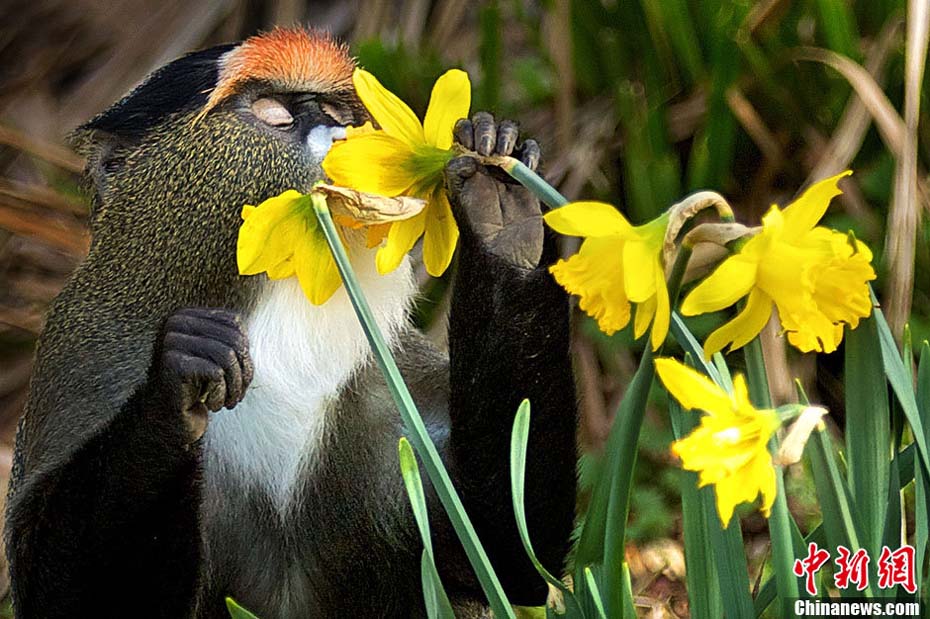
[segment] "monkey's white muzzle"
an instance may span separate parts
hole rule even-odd
[[[346,135],[345,127],[339,126],[332,126],[318,125],[309,132],[306,139],[307,147],[313,158],[320,161],[325,157],[335,140],[340,140],[345,139]]]

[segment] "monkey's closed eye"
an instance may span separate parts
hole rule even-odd
[[[328,102],[324,102],[319,106],[323,112],[338,123],[342,125],[348,125],[353,123],[354,117],[351,110]]]
[[[271,98],[263,97],[254,101],[251,106],[252,113],[260,120],[268,125],[281,128],[285,128],[291,126],[294,122],[294,118],[288,109],[280,102]]]

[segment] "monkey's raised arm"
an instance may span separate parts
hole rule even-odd
[[[451,430],[448,447],[456,482],[467,510],[513,604],[541,604],[545,601],[546,585],[532,567],[519,540],[510,496],[509,449],[514,413],[524,397],[531,401],[532,415],[526,475],[526,503],[528,527],[538,556],[552,573],[561,573],[574,519],[576,443],[576,403],[569,351],[569,307],[567,294],[553,279],[546,268],[556,255],[555,240],[544,232],[539,203],[528,191],[498,171],[475,164],[475,159],[459,158],[447,167],[447,185],[460,230],[460,249],[451,305],[449,335],[451,399],[450,406]],[[497,126],[488,114],[478,114],[470,121],[459,122],[456,133],[458,141],[483,153],[509,154],[515,148],[516,126],[506,121]],[[517,150],[528,165],[535,167],[539,154],[537,145],[529,140]]]

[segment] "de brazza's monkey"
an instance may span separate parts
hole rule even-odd
[[[422,547],[398,470],[397,442],[404,428],[343,289],[319,308],[306,301],[297,281],[238,276],[235,253],[242,204],[253,204],[291,188],[306,192],[322,176],[320,139],[333,127],[362,124],[368,117],[352,86],[353,59],[327,35],[301,29],[284,29],[188,55],[157,71],[123,99],[79,129],[93,195],[91,251],[52,306],[40,342],[27,410],[18,433],[6,531],[15,609],[19,619],[67,617],[227,617],[223,597],[231,596],[262,617],[413,617],[423,615],[419,560]],[[451,300],[448,357],[431,346],[408,322],[414,286],[409,263],[381,277],[363,240],[347,232],[350,253],[372,307],[510,599],[515,604],[542,604],[547,592],[519,543],[509,492],[509,440],[514,411],[524,397],[534,406],[526,480],[529,527],[544,565],[559,573],[568,548],[575,494],[575,398],[570,364],[567,297],[546,271],[556,252],[543,230],[538,202],[526,190],[468,158],[457,158],[446,169],[446,185],[461,234]],[[463,617],[482,610],[483,594],[436,496],[428,489],[437,560],[445,586]],[[458,142],[483,154],[514,152],[534,167],[540,152],[532,140],[517,145],[516,126],[479,113],[455,127]]]

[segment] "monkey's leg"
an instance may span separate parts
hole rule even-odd
[[[529,562],[519,540],[512,507],[509,476],[509,446],[514,413],[524,397],[531,401],[532,415],[526,474],[526,504],[528,527],[538,556],[551,572],[561,574],[573,524],[576,482],[576,403],[569,351],[569,298],[546,270],[556,254],[554,239],[544,232],[539,203],[529,192],[498,170],[477,165],[473,159],[461,157],[447,167],[447,184],[456,219],[460,227],[460,250],[452,296],[449,330],[451,388],[449,457],[462,498],[511,601],[518,604],[542,604],[548,590]],[[455,133],[459,142],[484,154],[511,154],[517,142],[516,125],[505,121],[496,126],[491,115],[478,113],[471,121],[460,121]],[[528,141],[517,150],[528,165],[535,167],[540,155],[535,142]]]
[[[19,618],[92,617],[193,617],[202,576],[202,544],[199,517],[200,495],[200,439],[206,426],[207,411],[235,405],[242,397],[251,375],[244,337],[231,313],[213,310],[183,310],[169,318],[148,382],[125,405],[111,424],[78,449],[68,460],[46,470],[28,471],[13,498],[8,521],[15,608]]]

